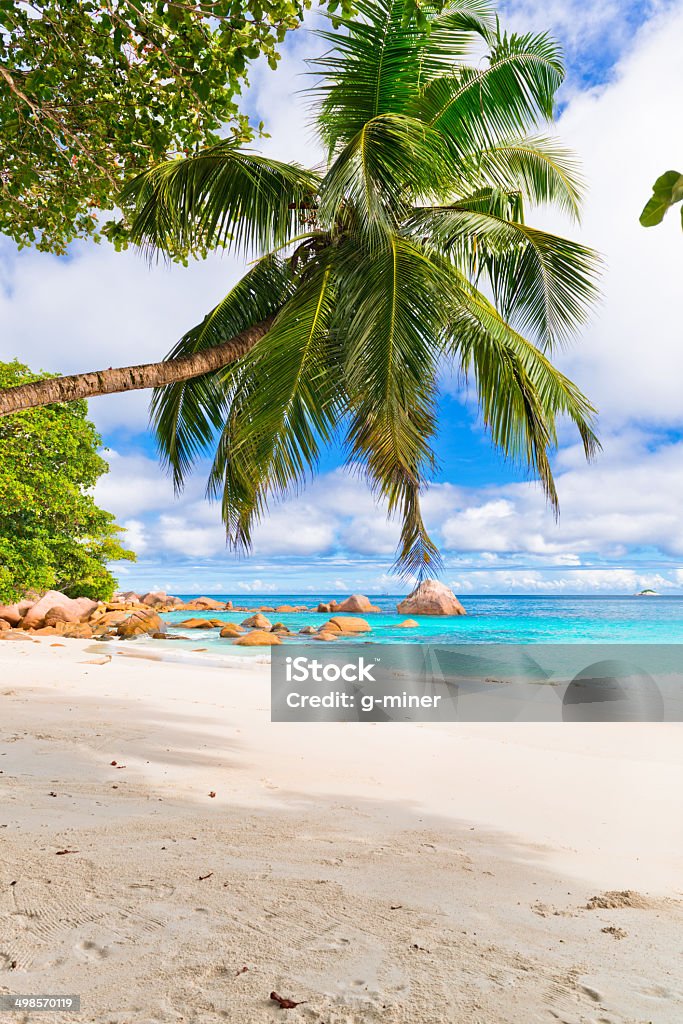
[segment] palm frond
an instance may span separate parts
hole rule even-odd
[[[154,389],[150,414],[161,462],[171,471],[176,491],[180,490],[197,457],[211,447],[228,414],[231,399],[230,370],[224,369]],[[171,359],[213,347],[233,337],[246,327],[272,317],[283,305],[293,292],[293,281],[288,262],[272,257],[266,257],[255,265],[205,318],[178,341],[167,357]]]
[[[561,146],[556,140],[541,136],[530,136],[501,142],[481,152],[478,159],[478,172],[487,183],[502,189],[518,189],[531,205],[553,204],[576,221],[580,221],[580,207],[585,186],[576,158],[569,150]]]
[[[318,31],[317,35],[331,44],[330,52],[309,62],[318,81],[310,90],[319,107],[317,121],[319,132],[331,156],[348,145],[359,133],[367,122],[382,114],[403,112],[418,90],[420,52],[418,43],[424,36],[413,18],[406,24],[404,0],[360,0],[354,6],[358,12],[351,18],[342,20],[343,32]]]
[[[417,211],[411,222],[410,231],[419,235],[428,232],[432,244],[449,254],[462,266],[488,276],[500,314],[519,330],[530,331],[546,348],[564,342],[587,318],[596,299],[600,259],[594,251],[581,244],[478,209],[470,209],[466,200],[453,206]]]
[[[552,117],[555,94],[565,75],[560,52],[556,44],[546,35],[502,35],[488,56],[488,65],[482,69],[460,66],[453,74],[433,80],[423,91],[410,112],[441,132],[456,156],[462,158],[497,144],[500,140],[523,134],[541,120],[549,121]]]
[[[445,183],[452,181],[451,162],[439,136],[422,123],[402,114],[382,114],[370,119],[339,154],[321,183],[319,214],[324,223],[334,223],[342,206],[351,202],[358,222],[364,231],[374,227],[395,228],[408,211],[416,196],[433,197],[444,191]]]
[[[496,26],[495,9],[489,0],[455,0],[430,19],[428,24],[429,30],[419,41],[420,50],[419,57],[418,87],[422,89],[435,79],[452,74],[463,61],[469,59],[482,40],[488,42],[494,40]]]
[[[350,247],[344,272],[345,290],[340,302],[340,315],[346,326],[345,337],[346,383],[350,416],[347,446],[350,464],[360,466],[378,496],[387,502],[389,515],[399,514],[403,523],[396,566],[403,574],[420,576],[426,571],[439,569],[438,552],[422,521],[419,496],[436,464],[430,441],[435,429],[435,385],[442,312],[442,274],[413,241],[393,235],[387,235],[383,246],[373,249],[371,257]]]
[[[218,444],[208,483],[208,496],[221,499],[229,544],[239,552],[250,549],[253,523],[265,512],[270,497],[281,499],[302,484],[317,466],[320,444],[330,442],[339,413],[341,398],[330,329],[336,309],[335,280],[329,260],[321,260],[317,266],[310,267],[291,298],[282,308],[269,332],[237,366],[229,416]]]
[[[130,220],[132,240],[149,253],[202,252],[214,247],[223,247],[243,253],[255,250],[263,252],[287,242],[300,228],[299,211],[302,205],[309,205],[318,188],[319,178],[317,174],[293,164],[287,164],[239,149],[230,141],[206,149],[196,155],[160,164],[133,179],[125,188],[121,200]]]
[[[574,423],[582,440],[586,456],[591,459],[600,448],[595,431],[596,410],[576,385],[553,366],[543,352],[511,328],[484,296],[472,289],[470,293],[460,291],[458,304],[448,325],[446,352],[455,357],[462,374],[473,376],[483,421],[490,433],[493,443],[509,458],[527,468],[538,477],[545,493],[557,514],[559,501],[551,466],[550,457],[557,444],[557,420],[565,415]]]

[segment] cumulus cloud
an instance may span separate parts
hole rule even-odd
[[[683,135],[672,127],[680,120],[680,98],[683,93],[683,63],[680,59],[680,40],[683,35],[683,4],[679,2],[656,14],[639,29],[625,55],[616,65],[607,84],[578,92],[572,98],[559,121],[559,135],[581,155],[589,190],[580,238],[600,251],[605,259],[604,296],[594,321],[563,362],[565,369],[579,382],[600,410],[603,425],[614,428],[635,422],[676,426],[683,424],[683,410],[678,383],[683,369],[683,329],[676,302],[683,264],[680,219],[673,214],[657,229],[643,229],[637,220],[656,177],[669,167],[683,167]]]
[[[537,594],[541,596],[557,596],[602,593],[634,594],[642,589],[649,588],[664,592],[675,587],[673,580],[658,573],[640,572],[629,569],[585,570],[567,574],[522,570],[499,570],[491,572],[473,572],[464,577],[452,579],[449,584],[457,594]]]
[[[557,482],[562,504],[560,521],[555,523],[538,488],[528,483],[471,490],[444,520],[441,529],[444,545],[451,550],[524,553],[553,556],[564,554],[598,553],[605,557],[622,557],[632,548],[650,548],[668,556],[683,557],[683,525],[680,515],[683,499],[683,442],[660,444],[655,451],[650,450],[645,435],[637,445],[631,433],[634,449],[628,458],[611,456],[609,443],[604,454],[593,466],[580,465],[558,474]]]

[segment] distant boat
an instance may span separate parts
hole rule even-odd
[[[655,590],[649,589],[644,589],[636,594],[635,596],[661,596]]]

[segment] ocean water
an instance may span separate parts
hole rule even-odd
[[[365,615],[373,631],[361,635],[353,642],[396,643],[510,643],[527,644],[550,643],[683,643],[683,597],[636,597],[630,596],[566,597],[474,596],[462,598],[468,615],[457,617],[410,616],[420,623],[418,629],[401,629],[398,625],[405,617],[396,613],[396,603],[401,597],[368,595],[382,612]],[[218,636],[218,629],[183,631],[189,639],[175,641],[171,646],[165,641],[151,641],[169,652],[169,648],[237,655],[266,654],[265,649],[237,647]],[[304,605],[315,608],[319,601],[330,600],[329,595],[271,594],[263,595],[205,595],[255,609],[262,605]],[[296,613],[266,613],[273,623],[279,620],[295,632],[308,625],[318,627],[331,616],[311,611]],[[174,633],[183,633],[178,624],[187,617],[204,617],[204,613],[177,612],[164,615]],[[206,612],[206,617],[238,622],[246,618],[247,612]],[[305,636],[295,638],[298,643],[319,643]],[[193,595],[179,595],[188,601]]]

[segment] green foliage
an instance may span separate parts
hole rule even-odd
[[[118,539],[121,529],[115,523],[113,516],[96,505],[90,492],[100,476],[108,471],[107,464],[97,452],[102,441],[87,418],[85,401],[35,409],[0,419],[0,603],[15,601],[28,590],[58,589],[70,596],[88,596],[95,599],[108,599],[115,589],[116,581],[105,565],[112,561],[122,559],[135,560],[133,553],[123,548]],[[43,375],[33,373],[25,366],[15,361],[0,364],[0,387],[8,387],[40,379]]]
[[[302,486],[317,466],[320,448],[338,435],[344,441],[350,467],[361,473],[402,523],[397,569],[417,578],[438,568],[439,555],[421,517],[420,495],[433,473],[439,377],[445,369],[474,383],[483,420],[496,447],[537,476],[553,508],[559,505],[550,461],[560,418],[575,424],[588,458],[595,452],[594,409],[579,389],[553,367],[548,356],[584,323],[596,295],[597,256],[589,248],[527,225],[526,208],[547,202],[577,217],[583,187],[574,157],[542,131],[552,118],[554,95],[564,75],[559,48],[545,35],[505,35],[485,0],[456,0],[442,11],[422,5],[420,24],[401,0],[357,0],[358,17],[344,19],[344,32],[324,35],[332,49],[314,63],[319,132],[330,154],[327,172],[315,175],[243,154],[233,146],[167,165],[137,178],[125,195],[134,238],[140,245],[172,255],[177,244],[201,252],[210,244],[257,249],[262,258],[211,314],[181,340],[169,357],[225,341],[246,325],[275,315],[271,329],[240,362],[203,377],[158,389],[152,408],[160,451],[180,487],[199,454],[215,452],[208,493],[221,499],[229,540],[237,549],[249,545],[253,523],[272,499]]]
[[[238,110],[236,98],[246,82],[249,62],[263,54],[274,69],[279,58],[278,47],[288,30],[297,27],[310,0],[61,0],[0,0],[0,230],[22,246],[32,244],[43,250],[61,253],[73,237],[99,237],[97,210],[112,210],[124,178],[159,161],[217,143],[227,127],[231,136],[243,142],[254,135],[245,115]],[[104,231],[118,247],[127,243],[125,226],[113,219]],[[349,0],[332,4],[342,15],[350,10]]]
[[[683,176],[680,172],[671,170],[666,172],[657,179],[653,187],[653,194],[641,213],[640,220],[641,225],[648,227],[657,225],[662,222],[664,216],[669,209],[677,203],[683,201]],[[683,224],[683,206],[681,210],[682,226]]]

